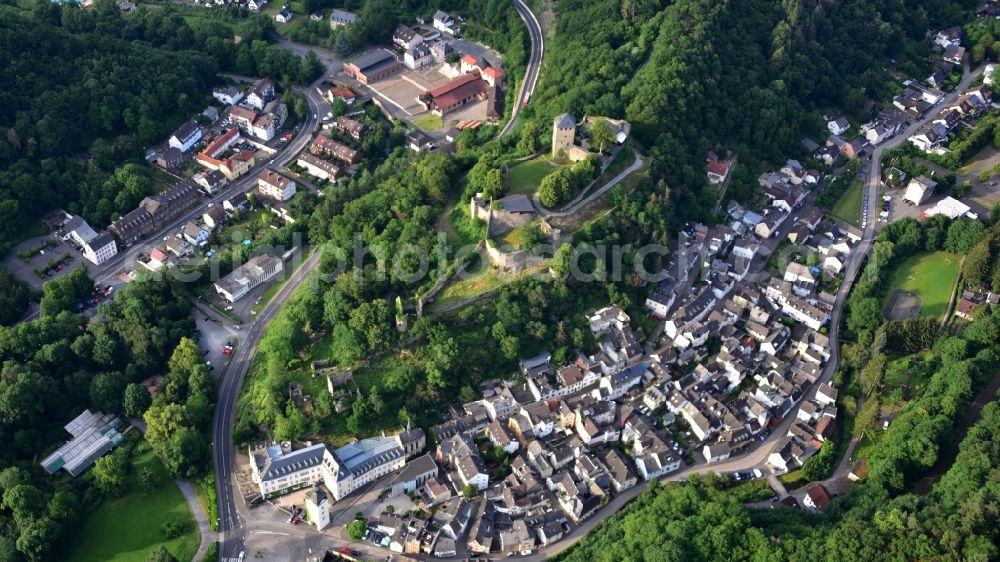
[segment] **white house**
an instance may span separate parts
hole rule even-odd
[[[187,152],[196,143],[202,138],[202,133],[199,127],[192,121],[187,121],[178,128],[171,136],[168,141],[169,146],[177,149],[183,152]]]
[[[712,463],[728,459],[731,453],[731,447],[726,443],[715,443],[711,444],[707,444],[702,448],[702,453],[707,462]]]
[[[293,17],[293,13],[289,5],[284,5],[274,16],[274,20],[280,23],[288,23]]]
[[[643,477],[647,481],[653,478],[658,478],[670,472],[677,471],[680,467],[680,459],[667,449],[656,452],[652,452],[635,458],[635,463],[637,470]]]
[[[920,176],[915,178],[911,179],[903,196],[904,200],[919,206],[932,194],[937,184],[935,181],[925,176]]]
[[[184,227],[182,231],[183,238],[189,243],[194,246],[200,246],[207,242],[210,234],[209,231],[199,226],[192,222],[188,222]]]
[[[330,524],[329,501],[326,492],[322,490],[318,482],[313,489],[305,495],[305,506],[307,515],[309,521],[316,525],[317,529],[321,531]]]
[[[420,43],[406,50],[403,57],[404,66],[410,69],[415,69],[425,66],[434,62],[430,48],[424,43]]]
[[[850,128],[850,124],[847,119],[843,117],[832,119],[827,122],[827,127],[830,132],[835,135],[840,135],[846,132]]]
[[[114,237],[109,233],[103,233],[83,244],[83,257],[96,265],[100,265],[117,254],[117,246]]]
[[[934,44],[941,47],[943,50],[953,46],[957,46],[961,44],[962,36],[962,29],[959,25],[953,27],[944,29],[938,32],[934,39]]]
[[[986,65],[983,75],[983,83],[986,85],[991,85],[993,81],[993,76],[996,65],[991,63]]]
[[[263,196],[280,201],[289,201],[296,193],[296,183],[270,168],[266,168],[258,178],[258,190]]]
[[[227,86],[229,87],[214,88],[212,93],[213,97],[221,103],[229,105],[234,105],[243,99],[244,93],[234,86]]]
[[[434,14],[433,21],[433,27],[438,30],[449,35],[454,36],[458,36],[458,23],[446,12],[439,10]]]

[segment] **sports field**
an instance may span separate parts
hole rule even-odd
[[[922,253],[906,258],[899,263],[890,278],[885,293],[886,299],[897,289],[914,292],[919,296],[921,304],[919,317],[940,318],[946,313],[954,284],[959,272],[960,256],[944,252],[934,252],[932,253]]]

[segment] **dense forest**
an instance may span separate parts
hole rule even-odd
[[[543,80],[528,109],[546,131],[556,115],[568,111],[576,115],[599,114],[627,118],[633,125],[633,135],[655,159],[655,172],[669,184],[678,203],[693,218],[709,209],[716,195],[704,179],[705,153],[718,145],[739,154],[742,169],[756,170],[764,161],[779,162],[802,151],[798,141],[825,128],[819,118],[825,110],[865,118],[864,101],[886,102],[895,86],[885,70],[891,58],[901,65],[927,55],[914,48],[927,30],[966,22],[974,1],[854,0],[815,3],[763,0],[743,2],[717,2],[709,0],[594,2],[568,0],[557,3],[555,33],[548,41]],[[734,181],[729,194],[738,198],[750,197],[755,181]]]

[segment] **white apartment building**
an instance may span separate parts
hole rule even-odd
[[[249,261],[215,283],[216,291],[224,297],[228,302],[234,302],[246,295],[249,291],[283,271],[283,263],[279,257],[269,254],[261,254],[250,259]]]

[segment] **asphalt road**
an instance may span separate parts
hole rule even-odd
[[[264,330],[283,304],[308,277],[309,273],[319,264],[321,252],[317,250],[311,253],[259,314],[246,334],[243,345],[238,346],[220,384],[219,397],[213,424],[213,452],[219,513],[219,529],[220,555],[223,559],[238,556],[244,545],[245,520],[239,509],[242,499],[237,500],[239,493],[234,480],[236,470],[234,445],[232,439],[234,417],[244,379],[252,362]]]
[[[513,5],[528,28],[531,45],[529,59],[524,79],[520,86],[516,103],[512,110],[510,119],[500,131],[499,136],[505,136],[512,132],[516,124],[521,110],[527,103],[537,84],[544,52],[544,37],[539,23],[536,17],[522,0],[512,0]]]

